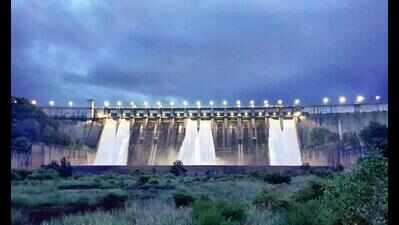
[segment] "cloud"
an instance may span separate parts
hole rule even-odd
[[[125,101],[132,99],[201,99],[256,100],[281,98],[288,101],[298,97],[309,103],[318,103],[323,96],[354,95],[358,94],[387,96],[387,4],[376,0],[320,2],[316,0],[280,2],[276,0],[268,1],[204,1],[196,2],[174,1],[139,2],[121,1],[111,4],[105,1],[12,1],[12,57],[12,94],[47,101],[51,96],[60,102],[72,98],[84,102],[83,96],[91,95],[100,101],[119,98]],[[31,83],[30,90],[25,89]]]

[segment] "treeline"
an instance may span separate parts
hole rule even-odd
[[[11,102],[11,149],[14,151],[23,151],[21,152],[29,151],[32,143],[37,142],[42,142],[47,144],[68,145],[71,143],[71,138],[66,134],[60,131],[60,126],[59,122],[50,118],[42,111],[37,107],[29,102],[29,100],[22,98],[12,97]]]
[[[351,132],[344,132],[342,135],[342,140],[340,140],[338,133],[333,132],[325,128],[321,127],[313,128],[309,133],[307,137],[307,141],[306,148],[311,148],[333,143],[338,145],[340,149],[344,150],[359,149],[363,147],[366,149],[386,148],[386,143],[388,132],[388,126],[380,124],[376,122],[370,122],[368,126],[362,129],[359,133]],[[370,142],[377,143],[378,146],[371,145]]]

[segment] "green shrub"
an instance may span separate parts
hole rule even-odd
[[[68,162],[64,157],[60,160],[60,164],[59,165],[57,161],[53,161],[48,165],[43,166],[44,168],[56,170],[60,177],[68,177],[72,176],[72,168],[70,162]]]
[[[184,168],[183,163],[182,161],[178,160],[174,162],[172,168],[171,166],[170,172],[176,176],[182,175],[186,175],[185,174],[187,170]]]
[[[210,200],[201,199],[194,202],[193,207],[193,211],[192,216],[194,225],[236,225],[241,224],[245,222],[247,217],[247,214],[245,206],[238,202],[234,202],[218,201],[214,202]]]
[[[369,151],[375,151],[381,153],[383,156],[388,157],[388,127],[385,125],[380,124],[376,122],[370,122],[368,126],[363,129],[360,133],[360,135],[361,139],[366,147]]]
[[[259,193],[258,193],[253,202],[254,205],[259,208],[265,208],[275,210],[286,208],[289,206],[289,202],[287,198],[285,197],[284,193],[276,192],[268,192],[264,191]]]
[[[12,150],[14,150],[18,152],[29,152],[31,148],[32,143],[31,142],[29,139],[23,136],[18,136],[20,137],[13,138],[11,139],[12,143]]]
[[[335,171],[341,172],[344,171],[344,166],[342,164],[338,164],[335,169]]]
[[[293,198],[295,201],[302,202],[307,202],[307,201],[315,199],[323,195],[326,185],[320,181],[309,181],[303,189],[295,193],[294,192]]]
[[[59,175],[57,171],[53,169],[40,168],[36,170],[34,170],[29,176],[28,174],[27,179],[38,180],[42,180],[55,179],[59,177]]]
[[[99,188],[100,186],[99,182],[98,182],[94,180],[63,180],[65,181],[61,181],[58,185],[58,189],[92,189]]]
[[[328,217],[326,218],[324,214],[321,214],[327,211],[323,209],[319,201],[311,200],[311,201],[304,203],[297,204],[293,203],[287,210],[287,219],[286,224],[293,225],[332,225],[335,219]],[[326,216],[334,216],[330,214]]]
[[[12,174],[14,174],[15,178],[20,178],[18,179],[22,180],[26,179],[28,175],[29,175],[33,172],[32,171],[20,169],[16,169],[18,170],[12,170]]]
[[[311,174],[315,175],[316,176],[324,178],[331,177],[333,176],[333,172],[331,170],[323,168],[311,168],[310,173]]]
[[[305,171],[307,171],[311,170],[310,164],[308,163],[304,163],[303,166],[302,164],[300,168]]]
[[[118,208],[122,207],[127,199],[128,195],[124,192],[118,191],[114,191],[108,193],[99,200],[97,204],[98,205],[103,209],[105,210],[109,210],[114,208]]]
[[[150,180],[150,176],[140,176],[137,182],[137,185],[141,186],[145,184]]]
[[[22,180],[21,176],[19,174],[12,170],[11,173],[11,179],[12,181],[17,180]]]
[[[175,207],[178,208],[192,205],[192,204],[195,200],[195,199],[192,195],[185,193],[177,193],[173,195],[174,200],[175,204]]]
[[[151,184],[155,185],[159,184],[159,181],[155,179],[151,179],[153,180],[150,180],[149,184]]]
[[[246,213],[246,209],[244,205],[240,203],[236,202],[217,201],[216,203],[216,207],[220,210],[222,215],[225,220],[235,222],[241,223],[245,222],[245,221],[247,217]]]
[[[308,186],[308,189],[300,194],[296,193],[293,197],[300,201],[292,205],[287,212],[287,224],[310,225],[322,224],[325,225],[353,225],[357,224],[368,225],[368,224],[379,225],[387,224],[388,216],[388,163],[385,157],[375,155],[362,160],[354,170],[349,173],[342,173],[326,181],[325,185],[314,185]]]
[[[264,177],[264,181],[269,183],[271,184],[275,184],[288,183],[288,185],[291,181],[291,177],[289,176],[277,174],[266,174]]]

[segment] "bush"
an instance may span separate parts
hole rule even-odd
[[[311,200],[311,201],[304,203],[297,204],[293,203],[287,210],[287,219],[286,224],[293,225],[332,225],[336,219],[332,218],[331,217],[333,213],[324,215],[325,210],[321,207],[323,207],[320,202],[315,200]]]
[[[259,208],[263,208],[275,210],[279,209],[286,208],[289,206],[289,202],[286,198],[284,194],[279,192],[268,192],[264,191],[258,194],[253,202],[254,205]]]
[[[338,164],[335,169],[336,171],[340,172],[344,171],[344,166],[342,164]]]
[[[238,202],[234,202],[218,201],[214,202],[210,200],[200,199],[202,200],[195,201],[193,205],[193,211],[192,216],[194,225],[232,225],[241,224],[245,222],[247,217],[246,209],[244,205]]]
[[[137,182],[137,186],[138,185],[140,186],[145,184],[150,180],[150,176],[140,176]]]
[[[304,163],[303,166],[302,164],[300,168],[305,171],[309,171],[311,168],[309,163]]]
[[[388,163],[385,157],[374,155],[374,156],[366,158],[350,173],[345,173],[335,176],[331,180],[327,180],[323,188],[317,185],[315,185],[295,197],[302,202],[291,205],[287,213],[287,220],[288,224],[311,225],[321,224],[326,225],[341,225],[346,224],[351,225],[360,224],[365,225],[372,224],[376,224],[380,225],[387,224],[388,212]]]
[[[100,187],[100,182],[98,182],[94,180],[64,180],[66,181],[61,181],[58,185],[58,189],[62,189],[60,190],[67,189],[95,189]]]
[[[158,185],[159,183],[159,181],[155,179],[151,179],[153,180],[150,180],[149,184]]]
[[[326,185],[320,181],[310,181],[303,189],[295,193],[294,192],[293,199],[299,202],[307,202],[307,201],[315,199],[323,195]]]
[[[68,177],[72,176],[72,168],[69,162],[63,157],[60,162],[61,163],[60,165],[56,162],[58,161],[53,161],[48,165],[43,166],[43,168],[51,169],[56,170],[60,177]]]
[[[107,193],[107,194],[98,201],[98,205],[103,209],[105,210],[109,210],[115,208],[121,208],[124,204],[128,197],[126,193],[114,191],[114,192]]]
[[[11,180],[23,180],[27,178],[27,176],[31,174],[33,172],[26,170],[11,170]]]
[[[333,176],[333,172],[329,169],[325,168],[312,168],[310,171],[310,173],[316,176],[324,178],[331,177]]]
[[[170,172],[176,176],[182,175],[186,175],[185,174],[187,170],[184,168],[183,163],[182,161],[178,160],[174,162],[172,168],[171,166]]]
[[[29,152],[31,148],[31,141],[27,138],[23,136],[18,136],[20,137],[12,138],[12,150],[14,150],[18,152]]]
[[[339,141],[339,135],[336,133],[332,132],[329,130],[325,128],[321,127],[316,127],[311,130],[309,134],[309,146],[320,146],[326,144],[326,143],[337,142]]]
[[[185,193],[177,193],[173,195],[174,200],[175,204],[175,207],[178,208],[187,206],[191,206],[192,204],[195,200],[195,198],[189,194]]]
[[[271,184],[275,184],[288,183],[288,185],[291,181],[291,177],[289,176],[277,174],[266,174],[264,177],[264,181],[269,183]]]
[[[40,168],[38,169],[33,171],[32,174],[28,175],[27,177],[28,179],[37,180],[42,180],[55,179],[59,177],[59,175],[57,171],[53,169]]]
[[[380,153],[382,153],[383,156],[388,157],[388,130],[387,126],[374,122],[369,122],[371,123],[360,132],[360,136],[364,144],[368,150],[372,151],[376,151]]]

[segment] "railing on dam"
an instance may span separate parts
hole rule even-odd
[[[196,119],[225,118],[254,118],[277,117],[291,117],[302,113],[317,114],[340,113],[373,112],[384,111],[388,111],[388,104],[349,104],[347,105],[324,105],[302,106],[270,106],[260,107],[256,106],[252,107],[200,107],[152,108],[115,107],[39,107],[49,116],[58,119],[75,119],[79,120],[100,119],[108,117],[127,118],[192,118]]]
[[[388,105],[386,104],[353,104],[349,105],[321,105],[307,106],[303,108],[302,112],[313,114],[319,114],[338,113],[346,113],[367,112],[375,112],[388,111]]]

